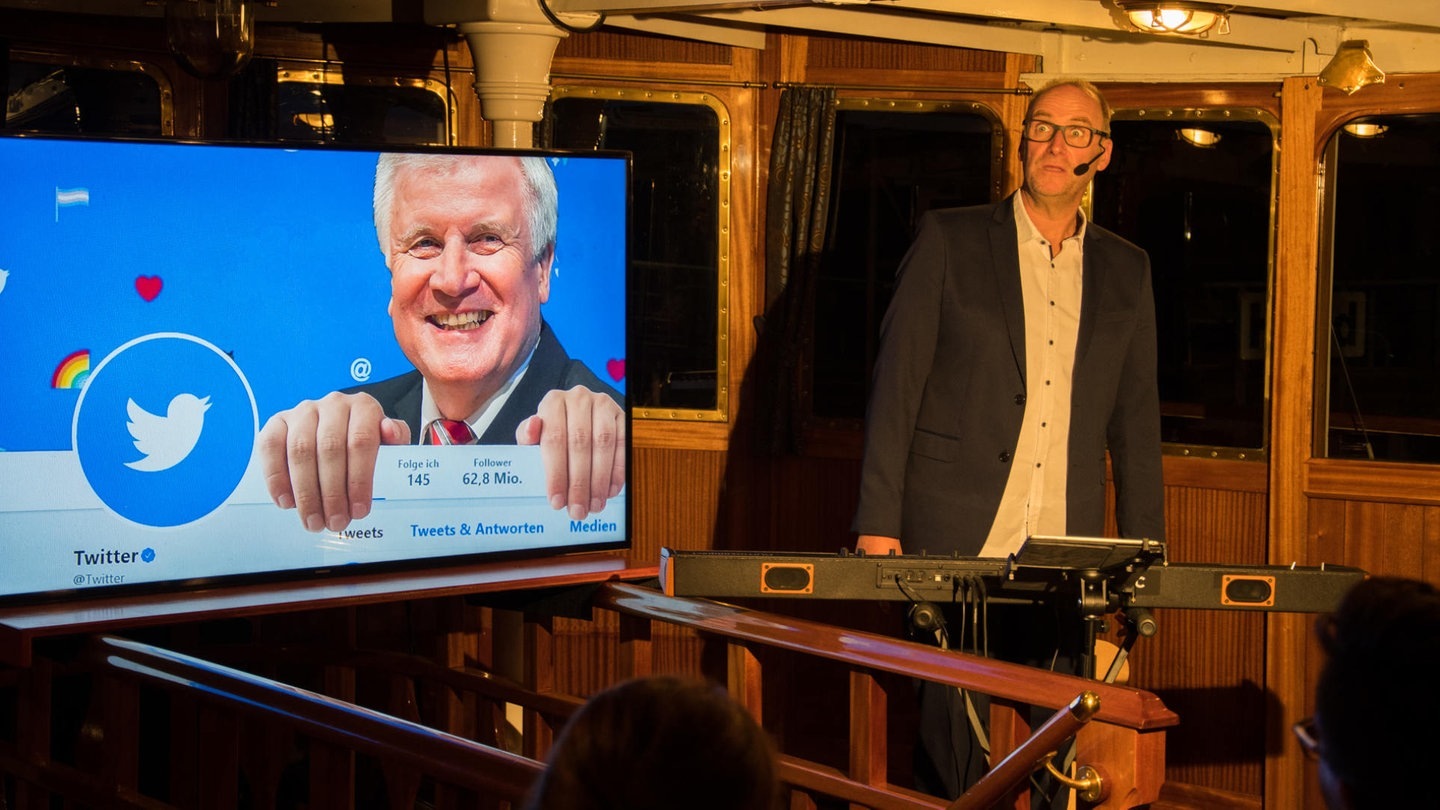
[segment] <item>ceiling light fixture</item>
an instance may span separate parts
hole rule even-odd
[[[1357,122],[1344,125],[1343,130],[1354,137],[1363,138],[1371,138],[1378,137],[1384,134],[1388,129],[1387,125],[1371,122]]]
[[[240,71],[252,57],[255,43],[253,10],[248,0],[165,0],[165,20],[167,40],[171,53],[185,71],[202,79],[217,79],[231,77]]]
[[[1220,34],[1229,34],[1229,12],[1234,6],[1184,0],[1112,0],[1132,27],[1140,31],[1148,33],[1176,34],[1206,37],[1213,28]]]
[[[1374,62],[1366,40],[1348,40],[1341,43],[1334,56],[1318,75],[1318,81],[1322,86],[1333,87],[1348,95],[1353,94],[1363,87],[1368,85],[1384,83],[1385,73]]]
[[[1213,148],[1217,146],[1222,137],[1220,133],[1202,128],[1188,127],[1177,130],[1177,137],[1184,142],[1199,148]]]

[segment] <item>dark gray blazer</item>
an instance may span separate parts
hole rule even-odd
[[[858,533],[899,537],[906,553],[977,555],[984,544],[1003,494],[1022,421],[1026,393],[1023,309],[1013,198],[986,205],[929,212],[899,270],[895,295],[884,319],[867,416],[860,500],[852,528]],[[1148,257],[1141,249],[1090,222],[1084,241],[1084,279],[1074,374],[1068,455],[1067,534],[1098,536],[1104,529],[1107,446],[1117,486],[1117,519],[1122,537],[1164,539],[1154,303]]]
[[[522,420],[535,414],[541,399],[551,390],[565,390],[578,385],[609,395],[622,409],[625,405],[623,396],[615,389],[602,381],[580,361],[571,359],[547,323],[542,322],[540,338],[525,375],[488,428],[479,438],[479,444],[492,445],[515,444],[515,429]],[[368,393],[379,401],[388,417],[402,419],[408,423],[414,440],[419,442],[423,376],[418,370],[386,380],[349,389],[346,393]]]

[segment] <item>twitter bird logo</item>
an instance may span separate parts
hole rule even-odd
[[[205,414],[210,407],[210,397],[201,398],[184,392],[171,399],[164,417],[147,412],[131,399],[127,399],[128,429],[134,440],[134,447],[145,456],[139,460],[124,463],[130,468],[144,472],[157,472],[171,468],[183,461],[195,447],[203,430]]]

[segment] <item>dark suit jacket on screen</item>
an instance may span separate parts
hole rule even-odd
[[[1022,422],[1026,392],[1025,331],[1013,197],[995,204],[928,212],[899,271],[895,295],[885,317],[866,424],[865,452],[860,498],[853,527],[857,533],[899,537],[905,552],[978,554],[988,534],[1005,487]],[[1099,536],[1104,528],[1107,445],[1117,486],[1117,515],[1121,536],[1163,539],[1163,500],[1156,365],[1154,302],[1147,254],[1115,235],[1089,222],[1083,246],[1083,282],[1068,449],[1067,534]]]
[[[610,395],[622,408],[626,405],[621,394],[611,386],[605,383],[580,361],[571,359],[547,323],[542,322],[540,339],[525,375],[488,428],[479,438],[479,444],[494,445],[515,444],[515,429],[522,420],[535,414],[541,400],[550,390],[565,390],[577,385]],[[346,393],[369,393],[379,401],[388,417],[402,419],[409,424],[412,437],[419,437],[423,378],[418,370],[394,378],[349,389]]]

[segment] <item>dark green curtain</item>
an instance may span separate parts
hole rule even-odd
[[[229,97],[230,111],[227,136],[233,139],[248,141],[272,141],[278,138],[278,62],[272,59],[252,58],[241,71],[229,80]]]
[[[772,453],[797,452],[803,449],[803,427],[808,410],[804,361],[813,335],[816,288],[825,244],[830,202],[836,95],[834,88],[790,87],[783,92],[771,151],[766,228],[766,312],[757,323],[759,334],[756,360],[762,370],[758,387],[762,397],[757,428],[762,450]]]

